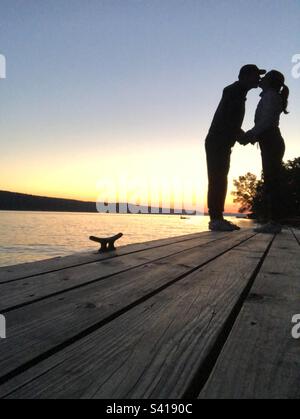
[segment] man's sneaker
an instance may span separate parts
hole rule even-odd
[[[236,230],[232,224],[225,220],[211,220],[209,224],[209,229],[212,231],[227,232],[231,232]]]
[[[280,234],[282,231],[282,226],[279,224],[274,222],[270,222],[262,227],[256,228],[253,230],[257,233],[268,234]]]
[[[230,225],[233,229],[237,231],[242,229],[237,225],[229,221],[225,220],[224,221]]]

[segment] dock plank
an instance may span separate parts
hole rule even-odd
[[[9,339],[0,348],[0,377],[7,375],[24,364],[62,344],[87,330],[96,326],[101,322],[108,321],[109,317],[173,282],[177,279],[192,272],[245,240],[253,237],[253,232],[239,232],[230,236],[221,235],[220,240],[207,243],[204,247],[199,245],[199,239],[195,241],[198,245],[190,249],[185,242],[185,250],[178,254],[172,255],[133,269],[126,273],[118,274],[112,278],[106,278],[100,282],[67,292],[63,295],[52,297],[46,299],[7,313],[6,317],[9,330]],[[16,295],[11,297],[15,301]],[[189,244],[194,243],[194,239]]]
[[[273,237],[260,235],[254,237],[174,284],[133,308],[89,335],[0,386],[0,397],[13,398],[181,398],[189,388],[197,371],[202,367],[213,348],[227,320],[252,282],[253,276]]]
[[[141,252],[133,253],[106,260],[95,262],[85,265],[65,269],[54,272],[7,283],[0,284],[1,299],[0,304],[0,312],[5,313],[21,305],[28,304],[50,296],[100,281],[109,277],[111,278],[118,273],[124,273],[129,270],[166,257],[200,246],[205,246],[211,242],[221,241],[229,238],[227,233],[216,234],[210,234],[187,241],[182,241],[163,246],[147,249]],[[239,237],[238,232],[234,237]]]
[[[257,279],[251,295],[247,299],[213,372],[207,384],[201,393],[199,398],[206,399],[224,398],[231,399],[282,399],[300,398],[300,351],[299,340],[292,339],[292,317],[300,312],[300,283],[299,279],[300,269],[300,247],[290,232],[286,232],[277,237]]]
[[[26,278],[37,275],[53,272],[72,267],[76,267],[82,265],[113,258],[153,248],[167,245],[183,241],[188,241],[199,237],[211,234],[212,233],[195,233],[195,234],[179,236],[165,239],[154,240],[144,243],[140,243],[123,246],[108,254],[101,254],[96,251],[91,251],[79,252],[68,256],[51,258],[40,261],[20,264],[12,266],[2,267],[0,269],[0,283]]]

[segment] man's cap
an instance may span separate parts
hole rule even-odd
[[[267,71],[263,69],[259,69],[256,65],[252,64],[248,64],[244,66],[243,66],[240,71],[240,76],[243,76],[255,73],[259,75],[264,75],[268,72]]]

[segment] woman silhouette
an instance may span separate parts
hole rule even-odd
[[[283,230],[280,222],[282,215],[281,182],[281,177],[283,165],[283,159],[285,151],[285,143],[279,127],[281,113],[289,114],[287,110],[289,93],[289,89],[285,84],[285,79],[283,74],[276,70],[272,70],[261,80],[260,87],[263,91],[261,95],[261,100],[256,111],[255,122],[255,127],[246,133],[239,142],[244,145],[250,143],[255,144],[258,140],[261,150],[264,180],[264,185],[268,208],[268,224],[254,230],[261,233],[278,234]]]

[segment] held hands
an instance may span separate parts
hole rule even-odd
[[[250,144],[254,145],[257,141],[253,136],[253,133],[252,135],[251,131],[249,131],[245,133],[238,139],[238,142],[242,145],[246,146],[246,145]]]

